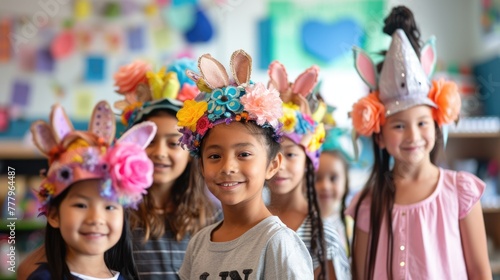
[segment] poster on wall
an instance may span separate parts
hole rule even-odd
[[[500,44],[500,0],[481,0],[481,28],[483,40],[487,48],[498,47]]]
[[[260,55],[269,61],[260,60],[261,67],[267,65],[273,60],[279,60],[292,69],[302,69],[316,63],[322,68],[352,68],[352,46],[356,45],[368,51],[378,52],[387,46],[388,39],[382,32],[383,19],[385,15],[385,0],[330,1],[326,0],[308,1],[293,1],[269,0],[269,18],[262,22],[259,27],[261,40],[265,41],[267,46],[266,51]]]

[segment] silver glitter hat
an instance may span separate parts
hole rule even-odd
[[[398,29],[393,33],[391,44],[386,54],[381,72],[379,77],[377,77],[375,66],[367,54],[358,48],[354,48],[355,64],[356,69],[363,80],[372,90],[380,92],[378,96],[385,109],[385,116],[387,117],[396,113],[418,105],[427,105],[436,108],[437,106],[428,96],[431,86],[429,75],[431,74],[435,64],[435,39],[431,38],[422,49],[420,60],[410,43],[405,33],[402,29]]]

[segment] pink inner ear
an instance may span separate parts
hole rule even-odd
[[[199,67],[202,74],[205,79],[205,82],[212,88],[222,88],[229,85],[229,78],[225,68],[222,64],[210,56],[202,56],[199,60]]]
[[[72,124],[69,121],[62,107],[58,106],[56,107],[55,107],[52,113],[52,118],[51,123],[55,133],[59,141],[64,138],[67,134],[73,130]]]
[[[298,77],[294,83],[292,89],[292,93],[295,93],[300,94],[305,97],[306,96],[310,93],[311,93],[315,86],[317,82],[317,80],[319,73],[319,69],[317,66],[313,66],[309,68]]]
[[[271,80],[270,83],[281,93],[286,92],[289,86],[288,78],[287,73],[285,68],[281,63],[277,61],[273,61],[269,66],[268,74],[269,74]]]
[[[150,121],[145,121],[134,126],[124,133],[117,142],[126,143],[134,143],[140,146],[144,149],[147,147],[154,137],[156,133],[157,129],[156,124]]]
[[[435,56],[434,49],[431,44],[427,44],[423,49],[421,53],[421,57],[420,58],[422,67],[426,75],[429,76],[433,70],[435,63]]]
[[[375,68],[371,59],[363,52],[356,52],[355,66],[357,70],[361,77],[368,86],[373,89],[376,88],[376,82],[377,84],[376,77]]]

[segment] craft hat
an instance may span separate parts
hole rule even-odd
[[[194,80],[202,93],[193,100],[186,100],[183,107],[177,114],[179,130],[183,135],[180,140],[181,144],[190,151],[193,156],[199,156],[199,150],[201,142],[207,131],[216,125],[223,124],[228,124],[234,121],[244,122],[251,121],[264,128],[273,128],[275,141],[280,142],[280,126],[279,119],[282,115],[282,102],[277,91],[268,89],[261,83],[254,84],[250,80],[252,61],[251,57],[242,50],[237,50],[232,55],[230,61],[230,69],[234,80],[230,80],[226,70],[223,65],[209,54],[202,55],[198,61],[199,74],[187,70],[188,75]]]
[[[50,116],[50,124],[40,120],[33,123],[31,129],[34,143],[38,148],[49,160],[49,169],[40,187],[37,191],[38,197],[42,205],[41,212],[45,214],[46,208],[52,199],[56,197],[75,182],[91,179],[102,179],[101,196],[114,200],[126,207],[134,207],[141,200],[147,189],[152,183],[153,165],[144,150],[156,133],[156,125],[151,122],[145,122],[133,127],[125,133],[114,144],[115,128],[115,117],[108,102],[102,101],[95,106],[90,122],[88,131],[75,131],[63,108],[58,105],[53,106]]]
[[[289,82],[287,73],[285,68],[279,61],[274,61],[269,66],[268,74],[270,78],[269,87],[275,88],[280,92],[280,96],[283,101],[283,116],[280,120],[283,124],[283,135],[293,141],[294,143],[303,147],[306,154],[313,164],[316,171],[319,166],[319,158],[321,151],[321,146],[324,140],[325,132],[323,124],[313,119],[313,115],[310,103],[317,102],[311,94],[318,80],[319,70],[318,66],[312,66],[299,75],[293,83]],[[320,106],[314,106],[318,108],[324,108]],[[319,118],[322,119],[323,112]]]

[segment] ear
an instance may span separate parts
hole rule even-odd
[[[271,160],[270,164],[268,166],[265,179],[268,180],[272,178],[278,171],[280,167],[282,162],[283,156],[281,152],[278,152],[278,153],[275,158]]]
[[[250,78],[252,67],[252,60],[250,56],[246,52],[242,50],[237,50],[232,54],[230,63],[231,67],[231,70],[233,77],[238,85],[244,84],[248,84],[250,82]]]
[[[117,143],[134,143],[140,145],[144,149],[147,147],[154,137],[156,135],[157,127],[155,123],[150,121],[146,121],[140,123],[133,126],[122,135],[117,141]]]
[[[226,70],[223,65],[209,54],[204,54],[199,58],[198,62],[198,66],[201,74],[204,79],[206,84],[212,89],[217,88],[221,88],[229,85],[229,78]]]
[[[52,109],[50,117],[51,124],[55,137],[56,142],[60,142],[67,134],[74,130],[73,126],[71,122],[67,116],[63,108],[58,104],[57,104],[52,107]]]
[[[424,45],[421,52],[420,57],[421,64],[424,71],[427,76],[429,78],[434,70],[436,63],[436,56],[435,41],[435,37],[431,37]]]
[[[287,73],[285,68],[281,63],[277,61],[273,61],[269,66],[268,70],[268,74],[270,78],[269,86],[267,87],[273,87],[279,91],[281,93],[283,93],[287,91],[289,87],[289,83]]]
[[[375,90],[377,87],[377,73],[376,68],[373,62],[366,52],[359,48],[353,47],[354,60],[355,64],[355,68],[363,81],[364,81],[371,90]]]
[[[89,131],[103,138],[107,143],[111,144],[114,140],[116,129],[116,123],[114,114],[109,104],[105,101],[99,101],[94,108],[89,127]]]
[[[300,94],[301,95],[305,97],[312,92],[318,80],[319,73],[319,69],[320,68],[315,65],[314,65],[309,68],[305,70],[302,74],[300,74],[293,84],[292,89],[292,93]]]
[[[53,147],[57,145],[57,142],[54,137],[52,128],[44,121],[37,121],[32,124],[30,129],[33,137],[33,142],[42,153],[46,156],[48,156],[50,151]]]
[[[54,228],[58,228],[60,227],[59,210],[54,207],[49,207],[49,210],[47,214],[47,222]]]

